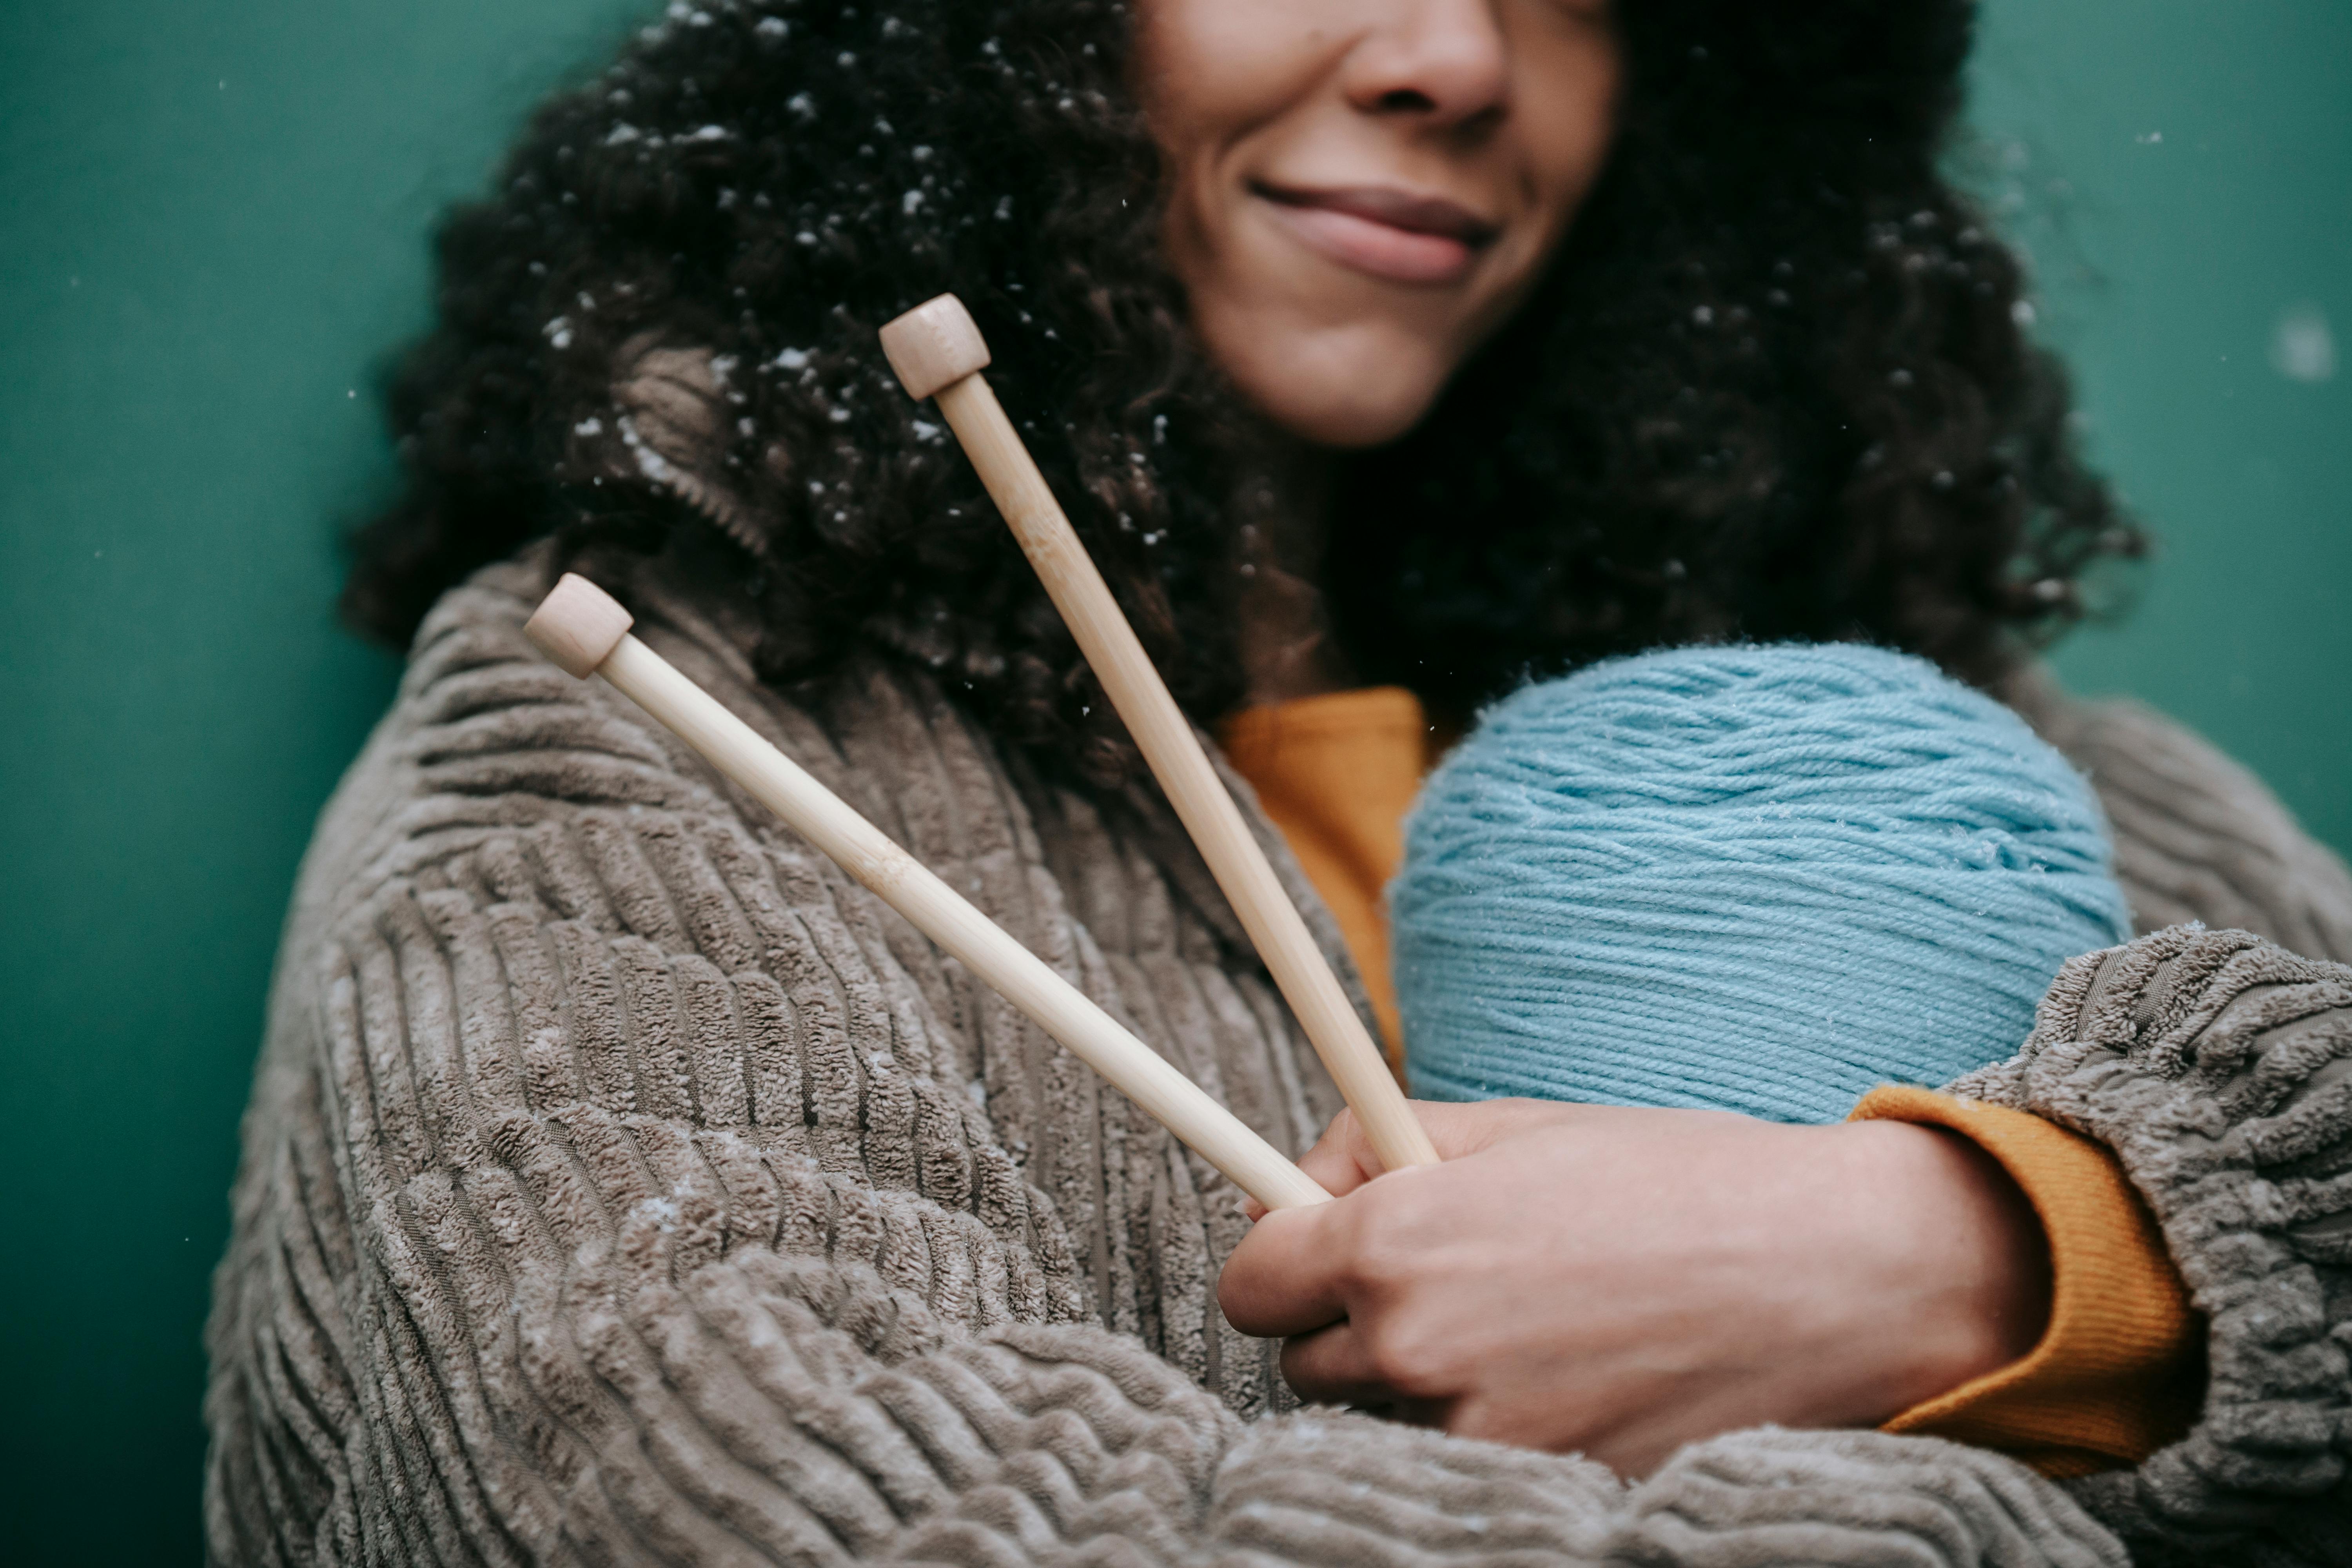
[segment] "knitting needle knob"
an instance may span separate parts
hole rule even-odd
[[[1089,664],[1339,1090],[1362,1124],[1368,1141],[1387,1170],[1439,1163],[1433,1146],[1176,703],[981,372],[991,363],[990,351],[967,310],[953,295],[940,295],[889,322],[879,333],[886,354],[911,396],[934,398],[1035,570]]]
[[[631,634],[632,617],[615,600],[584,578],[566,573],[525,625],[526,636],[553,661],[575,678],[602,677],[820,849],[1246,1192],[1271,1209],[1328,1202],[1327,1192],[1238,1118],[708,693]]]

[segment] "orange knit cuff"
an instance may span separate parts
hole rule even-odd
[[[2105,1147],[2028,1113],[1908,1087],[1881,1087],[1864,1098],[1849,1120],[1892,1120],[1946,1128],[1970,1140],[1999,1162],[2029,1198],[2048,1237],[2054,1268],[2051,1320],[2038,1345],[2022,1359],[1902,1413],[1885,1426],[1887,1432],[1926,1434],[2010,1453],[2047,1475],[2068,1478],[2138,1462],[2189,1430],[2202,1393],[2202,1333],[2155,1220]]]

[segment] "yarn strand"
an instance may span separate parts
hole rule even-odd
[[[1781,645],[1682,649],[1612,661],[1505,699],[1433,775],[1407,824],[1405,864],[1389,892],[1399,994],[1414,1093],[1451,1100],[1517,1094],[1619,1104],[1711,1107],[1796,1122],[1836,1120],[1877,1083],[1937,1084],[2011,1052],[2030,1029],[2035,1003],[2065,958],[2129,936],[2105,823],[2088,785],[2012,712],[1916,658],[1868,647]]]

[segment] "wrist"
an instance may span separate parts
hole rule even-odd
[[[2032,1352],[2048,1327],[2052,1307],[2053,1270],[2048,1237],[2026,1194],[1994,1158],[1967,1138],[1940,1128],[1895,1121],[1849,1123],[1839,1130],[1864,1145],[1882,1213],[1871,1228],[1874,1299],[1884,1302],[1902,1331],[1889,1336],[1881,1387],[1885,1419],[2020,1361]]]

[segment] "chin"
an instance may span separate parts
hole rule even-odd
[[[1284,431],[1312,445],[1339,449],[1358,449],[1377,447],[1402,437],[1418,424],[1434,402],[1442,384],[1438,377],[1401,373],[1392,365],[1366,365],[1354,374],[1274,374],[1236,378],[1244,395]]]
[[[1219,310],[1212,300],[1197,321],[1204,345],[1244,399],[1286,433],[1315,446],[1346,450],[1376,447],[1401,437],[1417,425],[1433,405],[1460,357],[1444,331],[1422,331],[1373,311],[1342,314],[1304,309],[1286,300],[1279,309]]]

